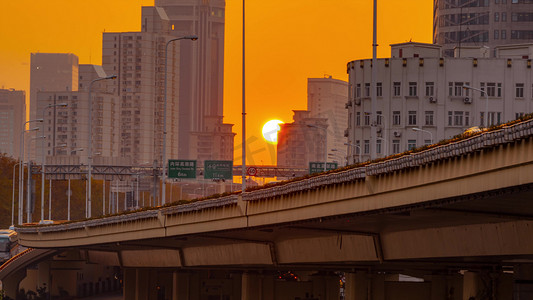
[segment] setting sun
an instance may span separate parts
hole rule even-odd
[[[263,125],[262,131],[263,137],[268,143],[277,144],[278,132],[280,128],[279,124],[281,124],[285,123],[279,120],[270,120]]]

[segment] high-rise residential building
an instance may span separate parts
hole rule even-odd
[[[0,89],[0,153],[4,153],[14,158],[20,158],[21,148],[20,150],[21,136],[22,134],[24,121],[26,117],[25,92],[11,89],[7,90],[5,89]]]
[[[36,108],[38,118],[45,108],[52,119],[45,120],[45,135],[50,136],[43,148],[38,146],[39,153],[66,154],[76,148],[87,148],[88,134],[88,100],[89,86],[93,80],[114,74],[119,77],[115,80],[98,81],[92,87],[93,116],[91,126],[93,130],[93,156],[127,158],[135,165],[161,165],[164,136],[164,121],[166,112],[166,155],[168,159],[198,159],[200,167],[205,159],[233,160],[233,140],[232,125],[222,123],[224,12],[224,1],[156,1],[156,7],[142,7],[142,30],[138,32],[107,32],[103,34],[103,49],[102,66],[82,65],[78,67],[77,58],[68,60],[72,56],[48,54],[32,61],[32,92],[31,106]],[[185,39],[172,42],[168,48],[167,66],[165,74],[165,51],[167,42],[172,38],[197,35],[198,41]],[[66,108],[46,108],[63,101],[70,105]],[[165,78],[167,78],[166,101],[165,107]],[[82,163],[88,154],[81,153]],[[46,80],[54,82],[48,86]]]
[[[119,152],[120,157],[130,157],[133,164],[151,164],[155,160],[160,166],[162,159],[164,118],[165,106],[164,100],[165,84],[165,49],[166,41],[172,38],[168,33],[168,18],[163,9],[152,7],[143,7],[142,11],[143,21],[143,27],[147,31],[135,32],[103,33],[103,53],[102,66],[107,74],[115,74],[119,77],[113,82],[115,95],[118,99],[116,117],[119,122],[118,138],[120,147]],[[177,156],[178,133],[180,129],[178,124],[180,51],[178,43],[192,43],[188,41],[180,41],[169,45],[168,57],[167,84],[166,126],[167,130],[166,141],[166,155],[170,158]]]
[[[175,45],[180,50],[179,76],[179,116],[178,120],[179,132],[178,148],[179,158],[188,159],[197,159],[201,157],[209,157],[210,151],[202,152],[203,147],[199,145],[192,145],[193,140],[198,141],[197,136],[206,136],[211,118],[223,118],[223,85],[224,63],[225,13],[225,0],[155,0],[155,6],[163,8],[169,18],[169,34],[175,37],[190,35],[196,35],[200,38],[194,43],[183,42]],[[215,132],[211,132],[212,139],[222,138]],[[143,30],[148,32],[149,28],[145,28],[143,20]]]
[[[116,98],[113,94],[113,88],[108,81],[95,81],[91,88],[92,108],[92,121],[89,125],[89,84],[95,79],[107,76],[101,66],[91,65],[79,65],[79,79],[78,83],[79,91],[36,91],[36,106],[37,118],[43,118],[44,122],[34,124],[40,128],[35,144],[35,154],[31,158],[39,163],[51,156],[79,156],[81,163],[87,164],[89,136],[88,126],[92,126],[92,145],[93,157],[118,157],[118,141],[117,134],[118,128],[117,107]]]
[[[30,110],[29,117],[31,121],[42,117],[38,109],[37,93],[45,91],[64,91],[66,92],[77,91],[78,87],[78,70],[79,64],[77,55],[69,53],[32,53],[30,65]],[[37,139],[30,139],[31,146],[30,157],[35,158],[35,149]],[[33,132],[30,136],[35,137],[40,136],[38,133]]]
[[[391,45],[391,58],[377,59],[377,76],[376,89],[378,137],[375,145],[370,145],[371,137],[371,107],[370,88],[372,68],[370,59],[348,62],[349,86],[349,100],[347,104],[349,119],[347,132],[349,146],[348,151],[350,162],[358,162],[360,151],[363,162],[370,158],[370,147],[375,146],[379,157],[401,152],[420,146],[433,143],[462,133],[467,129],[474,126],[486,127],[515,119],[527,113],[533,112],[533,76],[530,58],[533,54],[533,44],[512,45],[496,47],[496,58],[483,57],[486,53],[484,47],[467,47],[460,52],[462,56],[453,58],[443,58],[441,46],[411,42]]]
[[[89,122],[89,86],[94,79],[108,76],[100,66],[92,65],[79,65],[79,91],[73,92],[59,91],[37,92],[38,111],[45,117],[40,133],[45,136],[44,140],[40,140],[36,145],[36,161],[40,162],[50,156],[80,156],[80,163],[88,163],[88,152],[89,142],[92,142],[92,153],[94,159],[103,158],[118,157],[118,150],[117,137],[118,125],[116,96],[113,95],[112,85],[107,81],[98,81],[93,83],[91,91],[92,105],[92,122]],[[89,126],[92,126],[92,139],[89,139]],[[68,105],[64,108],[62,104]]]
[[[345,130],[348,119],[345,106],[348,99],[348,83],[344,81],[333,78],[331,76],[324,78],[308,78],[308,110],[313,118],[323,118],[327,119],[328,131],[327,136],[328,152],[335,148],[337,152],[345,148],[346,139],[344,135]]]
[[[326,146],[326,138],[328,127],[327,119],[323,118],[312,117],[311,111],[304,111],[294,110],[293,123],[280,124],[280,130],[278,133],[277,156],[277,166],[291,168],[308,168],[310,162],[323,162],[327,159]]]
[[[493,50],[495,46],[509,44],[533,42],[533,2],[529,0],[434,0],[433,38],[433,42],[443,46],[444,56],[454,57],[454,47],[471,46],[485,46]]]

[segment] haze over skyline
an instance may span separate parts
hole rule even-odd
[[[275,164],[275,145],[268,144],[262,137],[261,130],[264,123],[272,119],[277,119],[287,122],[292,122],[292,110],[307,108],[307,78],[330,76],[347,81],[346,64],[351,60],[371,57],[372,31],[372,0],[296,0],[286,1],[276,0],[259,2],[248,0],[246,4],[246,67],[247,135],[249,147],[247,157],[247,164]],[[2,43],[0,50],[0,87],[24,90],[29,100],[29,61],[31,52],[75,53],[83,64],[101,64],[102,32],[136,31],[140,29],[141,6],[152,6],[154,1],[136,0],[96,1],[64,0],[54,0],[43,2],[22,0],[0,3],[0,39]],[[433,1],[412,0],[404,1],[381,0],[378,5],[378,57],[389,56],[389,44],[409,41],[432,42],[432,13]],[[241,83],[242,1],[226,0],[224,107],[225,123],[234,123],[236,164],[240,164],[241,124]]]

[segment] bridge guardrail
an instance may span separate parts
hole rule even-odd
[[[371,163],[365,166],[341,170],[285,183],[280,185],[260,189],[242,194],[242,199],[246,201],[253,201],[285,195],[306,190],[315,189],[333,184],[339,184],[363,179],[369,176],[374,176],[392,172],[407,168],[417,167],[437,161],[463,155],[484,149],[526,138],[533,136],[533,119],[522,122],[484,133],[447,144],[441,145],[415,153],[411,153],[383,161]],[[92,220],[58,225],[37,227],[20,227],[16,229],[21,232],[43,232],[74,229],[97,226],[149,218],[156,218],[160,211],[164,214],[170,214],[201,210],[207,208],[220,207],[237,203],[238,195],[230,195],[225,197],[186,204],[115,216]]]

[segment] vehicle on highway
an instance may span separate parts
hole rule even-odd
[[[19,245],[18,240],[18,236],[16,232],[12,230],[4,229],[0,229],[0,264],[8,260],[15,255],[19,253],[24,249]]]

